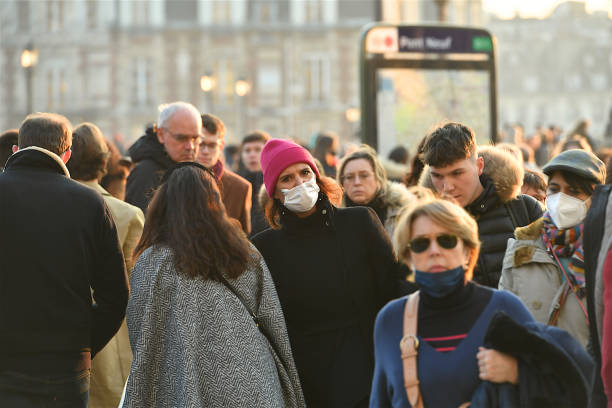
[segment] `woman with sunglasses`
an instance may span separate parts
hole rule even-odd
[[[508,292],[494,290],[470,282],[479,251],[477,224],[464,209],[448,201],[437,199],[418,204],[401,216],[394,238],[401,260],[412,267],[415,274],[415,280],[420,287],[416,300],[415,333],[408,340],[413,341],[417,352],[414,378],[405,378],[404,367],[400,345],[404,337],[404,316],[407,296],[390,302],[380,312],[376,320],[374,335],[376,364],[370,402],[370,407],[410,407],[405,381],[417,385],[422,403],[427,407],[457,407],[471,400],[472,395],[482,380],[497,383],[518,383],[518,363],[514,357],[497,351],[483,348],[485,334],[492,316],[498,311],[503,311],[519,324],[534,320],[517,297]]]
[[[376,312],[398,294],[397,262],[390,241],[376,215],[370,208],[336,208],[343,192],[333,179],[321,176],[310,153],[295,143],[286,140],[270,139],[262,149],[261,160],[265,188],[270,199],[264,207],[266,218],[272,227],[256,235],[252,241],[262,254],[271,272],[285,317],[291,344],[307,405],[314,407],[364,407],[368,405],[373,368],[372,333]]]
[[[543,172],[549,177],[546,195],[547,210],[541,218],[526,226],[515,230],[515,239],[509,239],[503,263],[502,275],[499,284],[499,289],[507,289],[520,297],[537,321],[564,329],[574,336],[583,346],[587,345],[589,338],[588,312],[586,298],[585,269],[583,240],[584,222],[595,186],[604,182],[606,176],[605,165],[593,153],[575,149],[563,152],[549,161],[543,168]]]
[[[131,277],[131,292],[126,315],[131,345],[134,357],[126,387],[124,407],[301,407],[305,406],[284,322],[283,315],[270,274],[261,256],[250,244],[238,224],[228,218],[213,173],[197,163],[183,162],[171,167],[149,205],[142,237],[135,250],[137,259]]]

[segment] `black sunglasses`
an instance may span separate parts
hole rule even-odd
[[[407,246],[412,252],[417,253],[421,253],[428,249],[432,240],[428,237],[417,237],[409,242]],[[448,234],[441,234],[435,237],[438,245],[442,248],[447,249],[451,249],[455,248],[458,242],[458,238],[456,235]]]

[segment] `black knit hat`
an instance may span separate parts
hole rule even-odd
[[[553,172],[561,170],[568,172],[589,180],[597,184],[603,184],[606,176],[606,169],[604,163],[592,153],[579,149],[571,149],[563,152],[549,161],[542,169],[545,174],[550,177]]]

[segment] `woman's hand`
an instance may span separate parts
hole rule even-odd
[[[501,383],[508,382],[514,384],[518,384],[518,364],[516,358],[510,355],[491,349],[487,349],[480,346],[477,355],[479,370],[479,379],[497,383]]]

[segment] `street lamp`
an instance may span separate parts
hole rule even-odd
[[[200,77],[200,84],[202,91],[207,92],[211,92],[214,87],[214,80],[210,74],[206,74]]]
[[[27,97],[27,104],[26,108],[28,114],[32,112],[33,94],[33,86],[32,82],[33,76],[33,67],[37,64],[38,60],[38,50],[34,48],[31,42],[26,45],[24,50],[22,51],[20,61],[22,66],[25,70],[26,77]]]
[[[236,81],[235,86],[235,92],[238,96],[243,97],[247,95],[250,91],[250,85],[247,81],[243,79],[240,79]]]
[[[213,109],[213,103],[212,92],[215,86],[215,81],[211,73],[207,73],[201,76],[200,81],[200,86],[202,90],[205,94],[206,110],[212,113]]]
[[[244,79],[240,79],[235,82],[234,90],[236,94],[240,99],[240,114],[239,118],[240,128],[240,134],[243,135],[246,133],[247,111],[247,107],[246,100],[245,96],[250,92],[251,86],[248,81]]]

